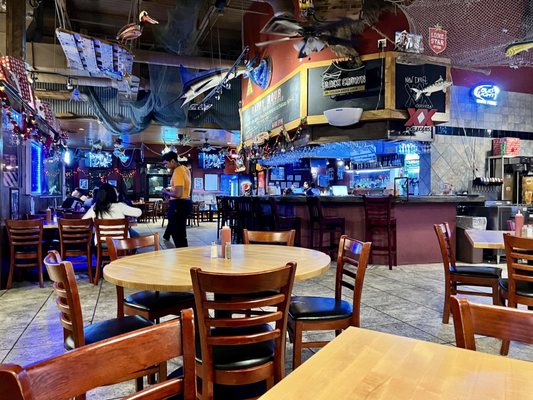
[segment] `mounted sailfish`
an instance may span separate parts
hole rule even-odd
[[[155,24],[159,24],[159,22],[153,18],[149,17],[148,12],[144,10],[140,12],[138,22],[133,22],[128,24],[121,28],[117,35],[117,40],[122,43],[139,38],[142,34],[143,29],[145,23]]]

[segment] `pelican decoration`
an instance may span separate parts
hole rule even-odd
[[[142,34],[145,23],[155,24],[159,24],[159,22],[149,16],[147,11],[142,10],[139,15],[138,22],[133,22],[128,24],[121,28],[117,35],[117,39],[122,43],[133,40],[139,38]]]

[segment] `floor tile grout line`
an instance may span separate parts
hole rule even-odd
[[[53,294],[53,289],[46,298],[40,307],[35,314],[31,319],[17,339],[14,343],[10,350],[8,351],[2,360],[2,364],[5,360],[13,350],[18,342],[20,341],[20,339],[28,329],[31,324],[35,319],[39,313],[45,306],[48,301]]]

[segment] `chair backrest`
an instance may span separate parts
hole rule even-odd
[[[60,240],[62,247],[66,245],[81,245],[79,244],[90,245],[94,226],[92,219],[69,219],[59,218],[58,223]]]
[[[285,367],[285,343],[288,309],[296,268],[296,263],[292,262],[280,268],[266,272],[235,274],[216,273],[203,271],[199,268],[190,269],[194,292],[198,330],[200,337],[203,377],[212,376],[213,371],[212,360],[213,346],[243,345],[274,340],[274,384],[283,378]],[[226,328],[261,327],[274,322],[273,329],[249,335],[241,334],[237,336],[213,334],[213,328]],[[212,393],[205,392],[213,389],[204,384],[202,394],[203,398],[212,398]],[[227,318],[227,311],[245,315],[241,317]],[[258,314],[258,308],[263,309]]]
[[[517,303],[516,285],[520,282],[527,282],[531,284],[533,281],[533,238],[526,238],[514,236],[507,233],[503,235],[504,239],[507,265],[508,279],[508,301],[510,307],[515,307]]]
[[[311,222],[323,220],[323,214],[320,200],[318,197],[314,196],[310,196],[306,198],[306,201],[308,209]]]
[[[153,247],[154,251],[159,251],[159,237],[158,232],[152,235],[142,236],[124,239],[112,239],[111,237],[107,237],[106,240],[108,247],[108,251],[111,261],[117,260],[119,257],[127,255],[132,254],[138,250],[148,247]]]
[[[106,237],[110,237],[118,239],[124,239],[128,237],[128,230],[129,224],[128,220],[124,218],[125,219],[95,219],[94,222],[96,228],[96,232],[97,242],[99,244],[106,241]]]
[[[94,388],[119,382],[139,371],[183,355],[184,377],[172,379],[151,387],[130,397],[132,399],[163,399],[183,391],[185,400],[196,399],[194,347],[194,332],[192,310],[188,309],[181,312],[181,318],[166,322],[101,341],[25,367],[13,364],[0,364],[0,392],[3,398],[13,400],[51,400],[72,398],[81,395]]]
[[[436,234],[441,252],[443,263],[446,283],[450,281],[450,269],[455,268],[456,262],[455,256],[454,252],[452,248],[451,233],[448,222],[446,222],[439,224],[434,224],[434,230]]]
[[[369,221],[374,220],[384,220],[390,222],[392,215],[393,206],[394,204],[392,195],[384,197],[371,197],[363,196],[363,201],[365,213],[365,220]]]
[[[147,215],[152,215],[155,211],[156,207],[156,203],[151,201],[145,203],[145,211]]]
[[[294,246],[295,234],[296,231],[294,229],[289,231],[276,232],[272,231],[252,231],[245,229],[243,231],[243,238],[244,244],[266,244],[279,245]]]
[[[460,299],[455,296],[451,296],[451,308],[453,316],[456,341],[456,346],[476,351],[475,338],[475,334],[509,340],[533,344],[533,312],[529,311],[505,307],[472,303],[463,298]]]
[[[72,264],[67,261],[62,261],[60,254],[54,250],[48,253],[44,260],[45,267],[52,282],[55,295],[56,295],[56,304],[60,313],[60,322],[63,327],[65,340],[71,334],[76,348],[85,345],[85,340],[83,326],[83,318],[78,288]]]
[[[34,220],[7,220],[5,221],[8,233],[8,238],[12,253],[15,246],[33,246],[37,249],[42,249],[43,231],[43,219],[36,219]]]
[[[352,291],[352,307],[353,311],[352,316],[353,326],[360,327],[360,306],[364,280],[365,275],[370,255],[371,247],[371,242],[362,242],[351,238],[346,235],[342,235],[339,244],[337,260],[336,277],[335,296],[336,302],[342,301],[342,289],[346,288]]]

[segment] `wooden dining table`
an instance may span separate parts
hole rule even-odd
[[[277,245],[232,245],[232,258],[228,260],[220,257],[211,258],[211,246],[200,246],[163,250],[138,254],[121,258],[108,264],[103,271],[104,277],[107,281],[117,286],[140,290],[176,291],[192,291],[192,283],[190,275],[190,268],[199,266],[202,270],[223,273],[247,273],[267,271],[280,267],[291,261],[297,261],[297,267],[295,280],[304,280],[323,274],[329,268],[331,260],[327,254],[311,249]]]
[[[531,398],[533,393],[533,363],[419,340],[354,327],[350,327],[305,362],[262,396],[259,400],[301,400],[305,399],[322,400],[360,400],[449,400],[453,399],[472,400],[521,400]]]
[[[503,249],[505,248],[503,236],[506,232],[514,235],[514,231],[487,230],[471,229],[466,229],[465,232],[468,239],[474,248],[479,249]]]

